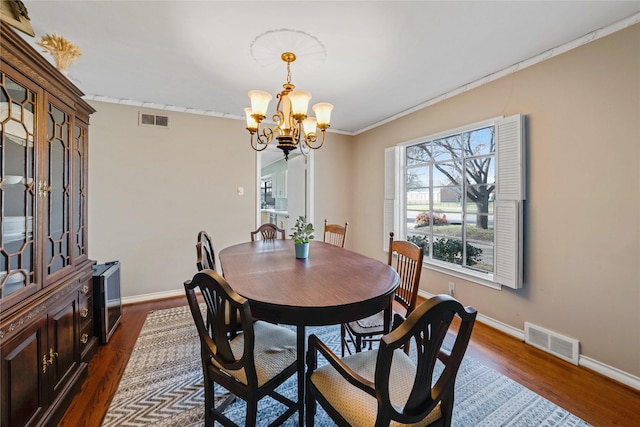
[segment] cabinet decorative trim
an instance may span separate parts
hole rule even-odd
[[[66,297],[79,288],[79,281],[74,280],[61,288],[43,302],[31,308],[24,312],[22,312],[20,316],[10,322],[4,327],[0,327],[0,339],[4,340],[10,338],[13,334],[13,332],[21,330],[23,326],[27,325],[39,317],[42,313],[47,311],[59,301]]]
[[[9,62],[19,68],[22,73],[40,86],[46,87],[48,92],[52,94],[63,102],[70,106],[74,106],[75,104],[72,98],[66,95],[61,91],[50,83],[47,79],[37,73],[33,70],[23,61],[18,57],[9,52],[4,52],[3,57]]]

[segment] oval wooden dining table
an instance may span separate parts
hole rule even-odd
[[[363,318],[385,310],[385,330],[389,330],[391,323],[391,310],[394,294],[399,282],[399,277],[393,268],[378,260],[327,243],[311,241],[308,259],[296,259],[293,240],[261,240],[234,245],[220,251],[219,257],[224,277],[236,292],[249,300],[252,314],[256,319],[296,326],[297,332],[298,399],[299,425],[303,425],[304,411],[305,381],[306,326],[320,326],[340,324]]]

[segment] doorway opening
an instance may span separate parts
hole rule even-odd
[[[288,235],[298,216],[306,216],[308,221],[313,222],[313,153],[307,156],[294,152],[290,153],[289,160],[285,161],[282,152],[275,147],[269,147],[263,151],[256,153],[257,201],[256,227],[265,223],[272,223],[285,230]]]

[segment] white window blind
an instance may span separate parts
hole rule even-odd
[[[522,288],[522,218],[521,201],[513,200],[508,200],[500,201],[496,200],[494,207],[495,231],[494,239],[495,245],[494,280],[497,283],[512,288]]]
[[[516,115],[501,119],[496,122],[496,178],[497,182],[495,208],[495,232],[494,239],[495,247],[494,280],[498,284],[512,288],[521,288],[523,284],[523,245],[522,202],[526,197],[525,150],[524,146],[525,128],[525,115]]]
[[[498,120],[495,125],[496,133],[496,179],[497,183],[496,200],[525,200],[524,146],[522,142],[524,138],[524,116],[520,115],[516,115]]]

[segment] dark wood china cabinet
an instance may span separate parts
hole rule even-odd
[[[87,374],[87,363],[99,345],[93,327],[92,282],[92,261],[88,257],[87,215],[88,131],[89,115],[95,111],[81,98],[82,92],[7,25],[0,22],[0,101],[1,151],[0,211],[2,219],[0,234],[0,329],[1,360],[0,425],[13,427],[43,425],[55,425]]]

